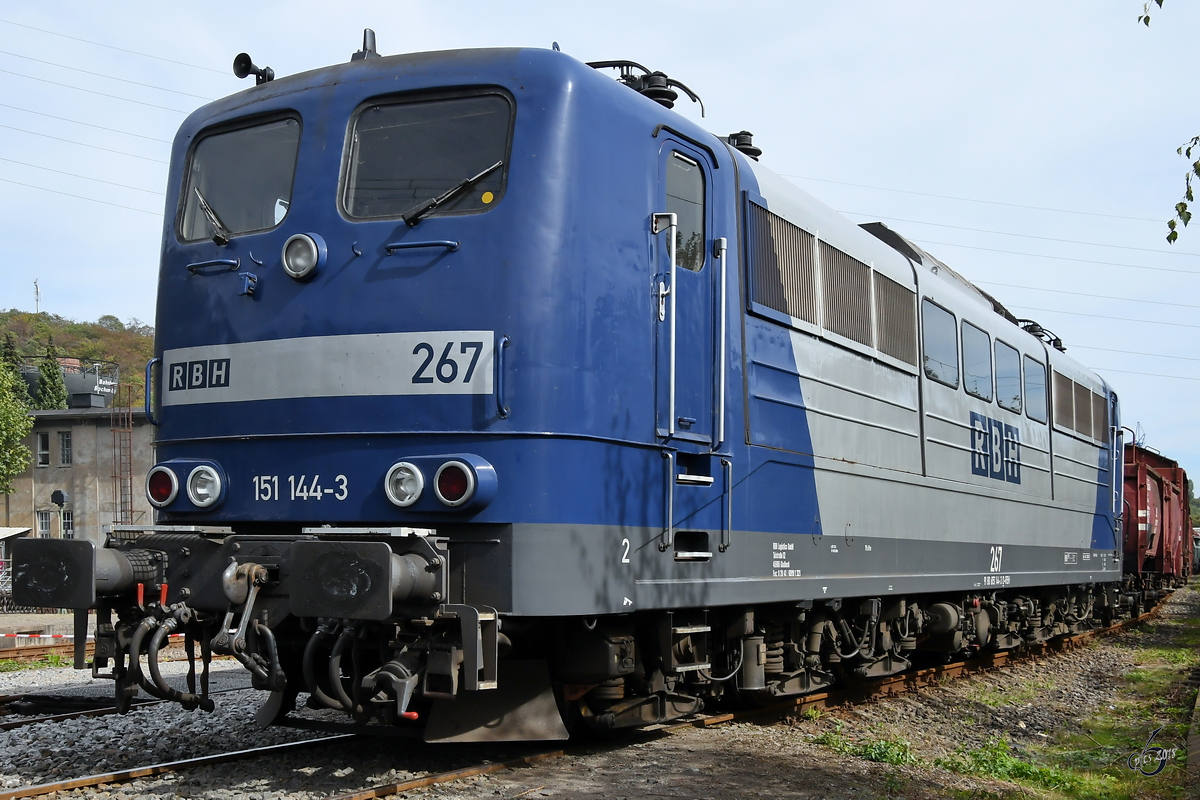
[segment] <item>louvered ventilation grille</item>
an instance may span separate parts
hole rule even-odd
[[[1075,430],[1086,437],[1092,437],[1092,415],[1091,392],[1085,387],[1075,382],[1074,387]]]
[[[1053,388],[1054,422],[1058,425],[1073,430],[1074,426],[1073,401],[1073,383],[1070,379],[1054,370],[1053,375]]]
[[[873,346],[872,326],[870,302],[870,267],[822,241],[821,244],[821,266],[825,329],[868,346]]]
[[[750,203],[750,240],[754,279],[754,302],[812,324],[818,324],[815,291],[813,235],[755,204]]]
[[[1104,396],[1093,393],[1092,397],[1093,413],[1092,417],[1093,425],[1093,438],[1104,443],[1108,440],[1109,429],[1108,412],[1108,405]]]
[[[915,314],[915,294],[896,282],[879,273],[874,273],[876,314],[879,351],[916,367],[917,361],[916,323]]]

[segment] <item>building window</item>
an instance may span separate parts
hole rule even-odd
[[[51,511],[37,511],[36,514],[38,537],[42,538],[50,538]]]
[[[61,533],[63,539],[74,539],[73,511],[63,511],[61,514]]]
[[[50,464],[50,440],[49,433],[44,433],[40,432],[36,434],[37,438],[37,467],[48,467]]]
[[[70,466],[72,463],[72,433],[68,431],[58,433],[60,448],[60,466]]]

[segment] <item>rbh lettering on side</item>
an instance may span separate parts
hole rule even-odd
[[[1017,484],[1021,483],[1019,428],[971,411],[971,444],[972,474],[991,477],[995,479]]]
[[[230,358],[171,363],[168,368],[168,391],[212,388],[224,388],[230,386]]]

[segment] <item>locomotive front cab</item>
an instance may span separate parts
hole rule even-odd
[[[158,652],[173,632],[241,661],[271,698],[259,714],[265,724],[288,713],[300,692],[314,705],[344,710],[357,721],[423,728],[428,739],[563,738],[563,688],[605,686],[605,703],[626,709],[600,725],[632,725],[693,712],[701,701],[674,693],[635,649],[632,617],[596,625],[595,616],[627,612],[637,592],[629,571],[616,584],[598,568],[618,552],[653,553],[675,570],[701,570],[709,534],[691,530],[683,560],[658,543],[668,509],[723,519],[712,497],[718,415],[714,304],[725,303],[723,257],[707,245],[715,226],[715,152],[653,129],[663,109],[565,55],[537,51],[479,51],[365,59],[259,85],[193,113],[175,140],[159,282],[156,357],[149,371],[148,412],[157,425],[156,464],[145,481],[157,524],[114,527],[106,543],[56,543],[33,558],[20,589],[29,604],[98,609],[96,675],[108,667],[124,705],[138,689],[203,709],[212,706],[202,690],[170,686],[157,669]],[[627,484],[662,485],[661,441],[672,436],[686,454],[666,467],[691,472],[672,498],[627,503]],[[664,366],[679,341],[706,346],[680,349],[680,381]],[[592,627],[555,634],[585,618]],[[668,337],[665,319],[684,308]]]

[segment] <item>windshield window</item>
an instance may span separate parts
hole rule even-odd
[[[200,196],[230,235],[274,228],[286,216],[290,203],[301,127],[297,119],[287,118],[208,135],[199,140],[193,151],[185,185],[184,208],[180,228],[181,239],[191,241],[212,238],[217,232],[202,208]]]
[[[398,217],[429,199],[437,197],[502,160],[504,164],[440,206],[433,214],[486,210],[500,199],[507,171],[507,154],[512,107],[507,97],[499,94],[482,95],[369,106],[355,120],[343,203],[347,215],[358,218]]]

